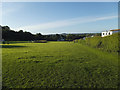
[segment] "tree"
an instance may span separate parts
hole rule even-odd
[[[23,33],[23,30],[20,30],[17,32],[22,33]]]
[[[35,36],[35,40],[42,40],[43,38],[43,37],[41,33],[37,33]]]

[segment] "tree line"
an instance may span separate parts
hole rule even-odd
[[[72,41],[72,40],[84,38],[84,37],[94,35],[92,33],[80,34],[55,34],[47,35],[43,35],[40,33],[33,34],[29,32],[21,30],[17,31],[11,30],[10,27],[6,26],[2,26],[2,38],[7,41],[27,41],[40,40],[55,41],[59,41],[57,40],[62,41],[60,40],[68,41]]]

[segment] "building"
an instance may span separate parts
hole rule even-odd
[[[93,37],[94,37],[94,35],[90,36]]]
[[[115,29],[113,30],[105,31],[101,33],[101,37],[103,37],[111,35],[114,33],[120,32],[120,29]]]
[[[87,37],[83,37],[83,40],[87,39],[85,38]]]
[[[65,39],[63,38],[61,38],[56,41],[65,41]]]

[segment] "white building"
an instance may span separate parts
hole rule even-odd
[[[113,30],[105,31],[101,33],[101,37],[103,37],[111,35],[114,33],[120,32],[120,29],[117,29]]]

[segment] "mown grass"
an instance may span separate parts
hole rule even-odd
[[[78,43],[68,42],[49,42],[47,43],[19,43],[9,44],[7,48],[7,46],[2,48],[2,62],[3,72],[2,70],[3,87],[14,88],[64,88],[117,88],[118,84],[118,57],[117,55],[113,55],[109,53],[100,51],[86,46],[84,46]]]

